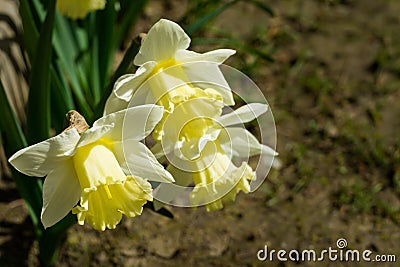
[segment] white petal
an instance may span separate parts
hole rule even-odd
[[[45,228],[49,227],[55,224],[67,215],[72,208],[77,204],[81,195],[81,191],[78,179],[74,170],[72,161],[68,160],[62,164],[58,165],[58,167],[50,172],[44,181],[43,190],[43,205],[41,217],[42,222]]]
[[[149,62],[139,68],[134,74],[130,74],[124,75],[119,78],[114,85],[113,91],[110,95],[105,105],[104,114],[105,115],[127,108],[130,101],[131,101],[132,97],[140,87],[145,80],[148,79],[154,68],[157,62]]]
[[[114,126],[103,136],[114,141],[120,141],[123,139],[128,139],[141,140],[143,139],[152,132],[154,128],[161,119],[163,115],[163,107],[155,105],[150,104],[146,105],[137,106],[133,107],[110,114],[101,118],[94,123],[92,127],[99,127],[109,125]]]
[[[256,103],[252,103],[241,107],[234,111],[230,113],[224,115],[220,117],[219,122],[224,126],[236,125],[245,123],[251,121],[264,113],[268,111],[268,105],[266,104]]]
[[[110,130],[114,128],[114,124],[112,123],[108,125],[97,125],[92,127],[83,133],[76,147],[81,147],[96,141],[98,140],[107,134]],[[67,154],[70,155],[74,153],[70,152]]]
[[[113,92],[112,92],[108,98],[105,105],[103,115],[107,115],[127,108],[129,102],[126,101],[120,98]]]
[[[151,90],[148,82],[144,82],[146,83],[142,84],[132,97],[131,101],[129,103],[128,107],[138,106],[146,104],[153,104],[157,102],[154,97]]]
[[[179,25],[171,21],[164,19],[159,20],[149,31],[143,42],[139,52],[136,56],[134,60],[134,64],[138,66],[142,65],[149,61],[160,61],[167,60],[174,57],[176,51],[180,49],[188,49],[190,42],[190,38],[183,30]]]
[[[167,183],[174,182],[174,179],[170,173],[164,169],[164,168],[157,160],[148,148],[144,144],[139,142],[135,140],[124,140],[124,143],[118,142],[114,144],[114,152],[119,163],[125,170],[129,170],[129,173],[133,176],[138,176],[152,181],[161,182]]]
[[[15,153],[9,160],[10,164],[19,171],[29,176],[34,176],[41,177],[46,175],[61,161],[66,159],[64,153],[74,148],[80,138],[79,134],[75,128],[73,128],[58,135],[34,145],[25,148]]]
[[[215,50],[204,53],[197,53],[193,51],[185,50],[178,50],[175,55],[175,60],[178,62],[183,62],[181,63],[189,62],[208,61],[218,63],[222,63],[228,58],[232,55],[236,53],[236,51],[235,50],[227,49],[217,49],[219,50]]]
[[[223,149],[226,154],[232,155],[236,157],[247,158],[261,153],[272,156],[276,156],[277,154],[273,149],[265,145],[259,143],[256,137],[244,128],[234,127],[226,128],[220,133],[219,140]]]
[[[219,63],[203,61],[199,62],[187,63],[179,65],[187,76],[187,80],[189,80],[194,86],[199,87],[204,89],[211,88],[217,91],[221,94],[223,98],[224,104],[230,106],[235,104],[231,90],[231,89],[219,67]]]
[[[127,110],[123,124],[122,135],[123,139],[127,139],[142,140],[152,132],[154,128],[162,118],[164,109],[162,106],[155,105],[151,104],[146,104],[148,105],[137,106],[129,108]],[[117,139],[114,138],[114,140],[119,140]]]
[[[277,152],[273,149],[270,147],[266,145],[262,145],[262,153],[266,155],[273,156],[278,156],[278,152]]]
[[[136,70],[135,74],[128,74],[120,77],[116,82],[114,86],[114,90],[113,90],[118,97],[125,100],[125,101],[129,102],[132,96],[144,81],[149,77],[157,63],[155,62],[148,62]]]

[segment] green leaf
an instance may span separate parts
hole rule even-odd
[[[244,2],[248,2],[251,3],[268,14],[271,16],[274,16],[275,14],[274,12],[269,6],[262,2],[257,0],[247,0]]]
[[[130,31],[130,29],[134,24],[139,16],[142,14],[145,7],[147,3],[147,0],[137,0],[133,1],[129,0],[127,1],[120,1],[121,5],[121,9],[120,14],[121,19],[116,30],[116,37],[115,37],[117,44],[122,44],[124,40],[126,38]]]
[[[238,0],[233,0],[235,1],[230,1],[219,7],[210,12],[192,24],[185,28],[185,32],[189,35],[191,35],[203,26],[208,22],[214,18],[228,8],[234,4],[238,2]]]
[[[39,38],[39,34],[36,25],[30,6],[27,0],[20,0],[19,10],[21,18],[24,31],[24,46],[27,51],[30,58],[32,58],[35,52],[35,50],[38,38]]]
[[[99,101],[101,93],[101,86],[102,80],[100,74],[100,55],[99,51],[100,43],[97,24],[97,14],[90,14],[86,20],[86,32],[87,38],[90,42],[87,53],[89,57],[85,57],[84,63],[86,63],[85,68],[89,82],[89,90],[92,97],[89,100],[90,105],[93,106]]]
[[[203,16],[199,19],[185,28],[185,31],[190,35],[197,31],[207,23],[213,19],[227,9],[240,1],[245,3],[252,4],[258,8],[272,16],[274,16],[273,10],[266,4],[261,1],[257,0],[234,0],[226,2],[222,4],[224,1],[218,0],[204,0],[202,1],[192,1],[195,3],[183,17],[180,21],[180,24],[187,24],[188,21],[193,21],[193,19],[198,17]],[[204,10],[212,10],[207,13],[204,15]],[[219,7],[216,6],[220,5]]]
[[[50,121],[50,69],[52,49],[52,36],[55,14],[55,1],[49,1],[48,13],[47,14],[41,29],[38,41],[34,60],[32,66],[31,79],[29,85],[29,95],[27,113],[27,123],[28,143],[31,144],[41,141],[49,137]]]
[[[68,81],[69,83],[67,87],[71,87],[74,96],[81,114],[86,117],[91,116],[92,112],[86,98],[88,94],[85,89],[89,87],[87,79],[88,79],[87,74],[83,71],[81,62],[79,62],[79,57],[83,50],[87,49],[88,43],[87,36],[83,30],[78,25],[75,21],[71,21],[64,17],[57,12],[56,16],[54,37],[53,40],[54,49],[56,53],[57,59],[53,60],[53,64],[57,65],[57,70],[58,68],[60,77],[67,76]]]
[[[27,146],[27,143],[18,121],[11,107],[6,95],[5,90],[0,79],[0,111],[2,115],[2,119],[0,121],[0,131],[2,134],[3,140],[3,144],[7,158],[8,158],[17,151]],[[41,180],[23,175],[12,168],[12,174],[18,190],[22,198],[24,199],[36,231],[37,236],[41,236],[42,225],[41,227],[40,217],[42,205],[42,184]]]
[[[111,69],[112,65],[113,57],[115,50],[118,45],[115,42],[115,38],[114,27],[116,19],[115,0],[108,0],[105,9],[100,11],[96,12],[96,29],[98,45],[98,66],[93,66],[98,68],[99,74],[98,78],[100,82],[98,91],[99,89],[104,87],[109,77],[109,73]],[[99,91],[95,93],[98,97],[97,101],[93,102],[97,104],[100,99],[101,92]]]
[[[65,127],[65,123],[63,119],[68,111],[75,109],[75,107],[73,99],[67,83],[62,75],[57,72],[54,67],[58,67],[53,65],[51,68],[51,103],[52,123],[57,133],[62,131]]]

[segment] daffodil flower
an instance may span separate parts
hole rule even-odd
[[[236,167],[229,156],[221,147],[219,139],[212,142],[207,142],[200,156],[196,160],[188,161],[184,168],[180,167],[178,168],[174,165],[169,165],[167,169],[176,177],[180,177],[180,181],[193,181],[195,186],[190,194],[190,201],[191,205],[196,206],[205,205],[207,211],[217,210],[223,208],[223,203],[229,202],[233,202],[240,191],[246,193],[250,193],[250,182],[256,179],[256,174],[246,162],[242,162],[240,167]]]
[[[210,84],[216,85],[214,89],[219,92],[225,105],[233,105],[234,101],[230,88],[218,66],[236,51],[229,49],[220,49],[201,54],[187,50],[190,43],[190,38],[179,25],[171,21],[165,19],[161,19],[150,29],[143,42],[139,51],[134,60],[135,65],[140,66],[135,74],[128,74],[121,77],[115,84],[113,92],[107,101],[105,109],[105,115],[127,107],[133,96],[143,83],[147,81],[149,89],[143,92],[146,103],[156,102],[171,89],[177,85],[196,83],[199,82],[196,86],[203,89],[208,88]]]
[[[195,186],[190,195],[190,203],[195,206],[205,204],[208,211],[223,208],[223,202],[234,200],[238,192],[242,191],[247,194],[250,190],[250,182],[256,178],[256,174],[247,163],[243,161],[238,168],[231,160],[235,159],[247,159],[252,156],[261,154],[271,164],[276,153],[271,147],[261,144],[247,129],[236,126],[250,121],[266,112],[269,107],[265,104],[254,103],[243,106],[235,111],[221,116],[222,106],[221,96],[210,88],[202,92],[212,91],[209,95],[196,93],[192,90],[185,94],[179,88],[174,90],[180,97],[170,101],[174,108],[170,110],[157,127],[160,134],[160,141],[152,150],[158,157],[166,156],[170,163],[166,169],[175,177],[178,186],[187,186],[194,182]],[[178,188],[174,185],[162,184],[157,189],[156,198],[167,203],[173,200],[182,188]]]
[[[94,122],[93,126],[80,135],[76,128],[72,128],[54,137],[23,149],[14,154],[9,161],[17,170],[29,176],[41,177],[46,176],[43,187],[43,204],[41,219],[45,229],[57,223],[71,211],[77,215],[78,223],[82,225],[86,222],[94,228],[99,230],[112,229],[120,222],[123,213],[130,218],[141,214],[144,203],[152,200],[152,188],[147,179],[162,182],[170,182],[174,181],[172,177],[158,162],[154,156],[144,144],[138,141],[145,138],[153,129],[163,115],[163,108],[155,105],[145,105],[127,109],[105,116]],[[124,119],[136,122],[130,127],[123,127]]]
[[[88,13],[96,10],[103,9],[104,9],[106,2],[106,0],[57,0],[57,6],[58,9],[61,14],[72,19],[81,19],[86,17]]]

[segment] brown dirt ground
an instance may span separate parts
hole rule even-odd
[[[254,194],[239,194],[236,202],[217,212],[207,213],[203,208],[193,209],[169,207],[175,218],[170,220],[146,209],[140,217],[124,220],[117,229],[101,232],[77,225],[71,228],[61,249],[57,266],[294,266],[300,264],[293,262],[262,262],[257,260],[256,253],[266,245],[274,249],[314,249],[318,251],[336,246],[336,239],[345,238],[350,249],[370,249],[375,254],[395,254],[400,262],[399,200],[400,192],[400,108],[399,102],[400,52],[400,1],[333,0],[329,1],[317,0],[267,1],[277,15],[272,18],[248,3],[241,3],[226,11],[209,25],[206,36],[226,37],[272,55],[274,62],[269,62],[250,52],[240,50],[228,64],[244,71],[258,84],[265,94],[275,115],[278,137],[277,147],[282,165],[281,169],[272,171],[265,182]],[[37,247],[26,211],[10,178],[0,180],[0,266],[37,266]],[[145,30],[161,16],[178,21],[188,4],[175,1],[167,5],[150,4],[134,34]],[[366,262],[302,262],[301,266],[365,266]],[[205,51],[205,45],[196,45],[192,50]],[[398,266],[394,263],[374,263],[378,266]]]

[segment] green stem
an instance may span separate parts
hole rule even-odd
[[[76,223],[76,215],[69,213],[65,218],[53,226],[45,230],[43,234],[39,240],[39,252],[40,250],[39,258],[41,266],[45,267],[54,265],[57,259],[60,246],[63,240],[66,236],[66,233],[69,228]]]

